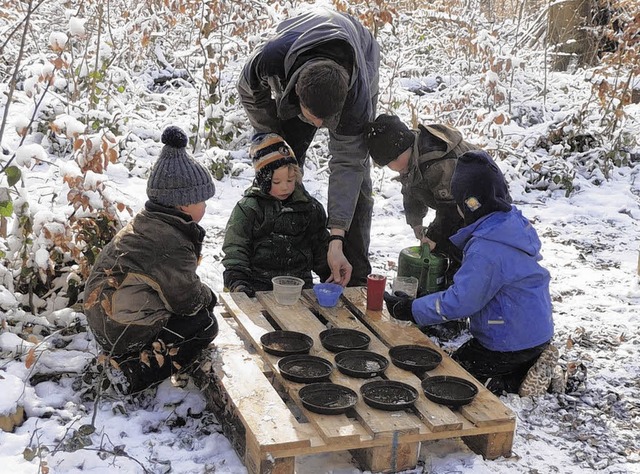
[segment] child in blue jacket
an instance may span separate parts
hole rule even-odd
[[[451,188],[458,210],[463,217],[465,226],[449,239],[464,252],[462,264],[449,288],[414,300],[404,295],[384,294],[389,313],[397,319],[410,320],[421,326],[427,326],[469,317],[472,337],[453,354],[453,358],[494,393],[517,392],[529,372],[545,349],[556,352],[553,367],[557,359],[557,349],[550,344],[554,330],[549,284],[550,278],[549,272],[539,264],[541,243],[534,228],[515,206],[511,205],[504,176],[488,154],[482,151],[470,151],[460,156],[452,179]],[[550,373],[542,382],[545,391],[551,379]]]

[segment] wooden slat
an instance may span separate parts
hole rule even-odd
[[[241,341],[235,334],[224,318],[218,318],[219,332],[215,345],[220,356],[214,362],[213,369],[216,377],[227,393],[245,427],[264,453],[279,448],[289,449],[310,446],[310,434],[308,428],[299,423],[255,363],[245,363],[248,356]]]
[[[388,354],[389,348],[359,320],[355,318],[349,309],[341,302],[333,308],[326,308],[319,306],[312,290],[304,290],[304,294],[309,304],[335,327],[354,329],[364,332],[372,338],[369,349],[386,357],[391,362],[385,374],[387,378],[407,383],[416,389],[420,395],[416,402],[415,407],[425,425],[433,432],[461,429],[463,425],[462,421],[458,415],[445,406],[430,401],[423,394],[420,381],[418,377],[393,365]]]
[[[258,299],[276,322],[284,329],[306,333],[315,341],[311,353],[329,360],[334,361],[334,355],[323,348],[319,338],[319,333],[327,327],[301,302],[291,306],[285,306],[278,304],[270,291],[257,294]],[[389,437],[400,434],[418,433],[423,425],[414,414],[402,411],[390,413],[369,407],[360,396],[354,410],[358,419],[374,438]],[[359,393],[361,385],[372,379],[359,379],[344,375],[336,369],[331,376],[331,381],[348,387]]]
[[[371,311],[366,309],[366,294],[363,288],[345,288],[343,298],[350,310],[355,312],[366,324],[373,328],[380,337],[387,345],[392,346],[403,344],[419,344],[426,345],[435,349],[440,350],[416,325],[400,326],[394,322],[384,307],[382,311]],[[460,408],[459,411],[468,419],[477,426],[489,426],[507,422],[514,422],[515,414],[470,374],[446,354],[444,354],[442,363],[429,374],[432,375],[452,375],[464,378],[474,383],[480,391],[473,402]]]

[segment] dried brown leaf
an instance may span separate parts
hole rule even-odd
[[[571,337],[568,337],[566,343],[566,348],[568,349],[572,349],[574,345],[574,343]]]
[[[84,304],[86,309],[92,308],[97,302],[99,298],[100,292],[100,288],[95,288],[89,295]]]
[[[110,317],[112,316],[112,310],[111,303],[109,298],[103,298],[101,301],[101,306],[106,315]]]
[[[32,367],[36,360],[36,357],[35,348],[31,348],[27,354],[26,358],[25,359],[25,367],[28,369]]]

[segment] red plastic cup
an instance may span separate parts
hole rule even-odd
[[[378,274],[370,274],[367,278],[367,310],[381,311],[383,307],[384,297],[384,293],[386,285],[386,276]]]

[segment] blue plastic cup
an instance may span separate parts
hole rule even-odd
[[[325,307],[334,307],[337,303],[343,291],[343,287],[341,285],[333,283],[321,283],[315,285],[313,289],[318,301],[319,305]]]

